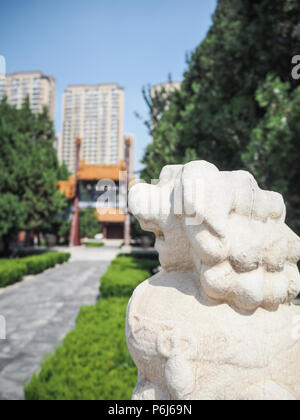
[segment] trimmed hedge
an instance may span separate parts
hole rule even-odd
[[[41,374],[33,377],[29,385],[25,387],[25,400],[83,400],[128,399],[136,383],[137,377],[137,372],[127,350],[124,335],[124,322],[127,303],[127,299],[110,298],[103,300],[97,305],[90,307],[83,307],[77,319],[76,327],[65,339],[62,346],[57,349],[54,356],[48,356],[42,367]]]
[[[27,268],[26,264],[23,263],[19,261],[14,261],[0,260],[0,287],[2,288],[15,283],[19,282],[23,280],[23,277],[26,273]]]
[[[53,356],[48,355],[42,366],[40,374],[33,376],[29,384],[25,386],[25,400],[129,400],[137,381],[137,370],[131,358],[127,348],[125,336],[125,327],[126,309],[130,295],[135,287],[134,282],[142,281],[151,276],[151,269],[158,265],[158,261],[152,260],[151,263],[143,258],[136,258],[132,256],[118,256],[113,262],[101,282],[101,292],[103,297],[103,283],[108,293],[116,296],[102,298],[96,305],[89,307],[82,307],[78,316],[75,329],[68,334]],[[117,273],[119,276],[117,286],[109,289],[108,284],[110,280],[112,284],[117,280]],[[134,281],[127,275],[135,273]],[[120,294],[129,294],[125,297],[119,297]]]
[[[70,257],[70,253],[53,252],[49,252],[44,254],[22,258],[10,259],[0,259],[0,287],[5,287],[12,284],[22,281],[25,275],[32,275],[40,273],[44,271],[49,268],[53,267],[57,264],[61,264],[69,260]]]
[[[90,248],[99,247],[104,247],[105,244],[102,242],[88,242],[84,245],[87,247],[92,247]]]
[[[140,258],[135,256],[126,256],[120,255],[117,259],[112,262],[106,274],[102,277],[100,291],[103,298],[115,296],[116,297],[130,297],[137,286],[152,274],[152,270],[158,266],[158,262],[157,259],[146,259],[145,256]]]
[[[33,256],[24,258],[23,260],[26,264],[27,268],[27,275],[32,275],[37,274],[44,271],[49,268],[51,268],[58,264],[62,264],[70,259],[71,254],[67,253],[57,252],[48,252],[50,253],[43,254],[39,256]]]

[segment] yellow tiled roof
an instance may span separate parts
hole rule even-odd
[[[125,221],[125,214],[119,210],[115,209],[116,210],[110,209],[116,214],[111,214],[111,213],[108,208],[108,210],[107,213],[103,214],[98,214],[100,213],[96,212],[97,217],[100,223],[124,223]]]
[[[84,161],[83,161],[80,166],[79,170],[77,174],[79,180],[84,180],[89,181],[93,180],[98,181],[104,179],[109,179],[115,181],[119,181],[119,173],[126,170],[126,166],[123,162],[119,165],[86,165]]]
[[[86,165],[84,160],[82,161],[78,172],[77,173],[78,180],[85,181],[97,181],[105,179],[109,179],[115,181],[119,181],[120,176],[120,172],[127,170],[126,169],[126,165],[123,161],[118,165]],[[68,181],[60,181],[58,184],[61,192],[64,193],[67,199],[72,199],[75,195],[75,180],[73,176],[70,176]]]

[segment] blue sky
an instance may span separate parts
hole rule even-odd
[[[146,127],[134,115],[135,110],[146,117],[147,111],[141,92],[142,86],[166,81],[170,72],[174,80],[181,80],[185,67],[185,54],[195,48],[205,36],[211,24],[211,18],[216,6],[216,0],[84,0],[12,0],[1,3],[0,38],[0,54],[6,57],[7,72],[31,70],[40,70],[55,77],[56,81],[56,109],[55,124],[57,132],[61,132],[61,115],[62,93],[68,84],[117,82],[125,88],[125,131],[137,134],[137,164],[141,160],[145,146],[150,140]]]

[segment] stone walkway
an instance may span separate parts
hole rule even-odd
[[[56,268],[51,269],[39,275],[26,278],[22,283],[0,290],[0,315],[6,319],[6,340],[0,340],[0,400],[19,400],[24,398],[23,391],[23,385],[29,381],[34,372],[38,372],[41,364],[47,353],[53,353],[56,347],[60,344],[67,333],[74,328],[77,315],[82,305],[91,305],[95,303],[99,294],[99,279],[104,274],[113,258],[121,251],[116,246],[97,249],[92,249],[79,248],[71,250],[72,256],[70,262]]]

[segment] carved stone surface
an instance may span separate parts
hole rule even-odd
[[[252,175],[244,171],[221,172],[213,165],[200,160],[183,166],[168,166],[163,169],[158,185],[138,184],[131,189],[129,198],[131,211],[139,220],[143,229],[154,232],[163,271],[142,284],[136,289],[128,306],[126,333],[129,350],[139,370],[139,380],[133,396],[135,400],[151,399],[180,400],[199,399],[222,400],[240,399],[285,400],[300,400],[300,308],[290,304],[300,291],[300,278],[296,263],[300,258],[300,239],[285,224],[286,209],[281,194],[261,190]]]

